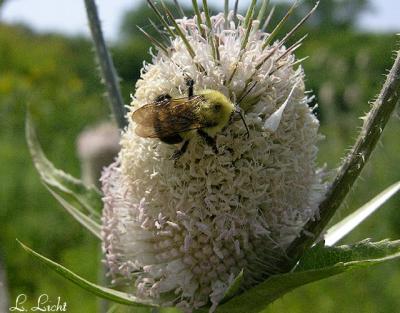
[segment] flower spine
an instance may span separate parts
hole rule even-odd
[[[174,305],[188,311],[211,303],[211,311],[220,302],[233,279],[243,269],[245,286],[249,287],[278,272],[277,261],[284,257],[286,248],[300,232],[304,223],[318,215],[318,202],[325,189],[316,161],[319,123],[310,110],[305,92],[303,70],[292,53],[296,46],[287,49],[281,41],[265,44],[270,36],[259,28],[260,21],[250,19],[247,26],[244,16],[230,14],[218,14],[210,18],[212,30],[199,22],[199,17],[176,20],[177,25],[183,36],[171,37],[170,46],[157,50],[151,64],[145,64],[133,98],[131,111],[151,102],[160,94],[169,94],[173,97],[186,97],[185,76],[195,80],[195,92],[206,88],[220,91],[234,102],[239,102],[250,130],[248,139],[242,121],[232,123],[216,136],[218,155],[199,137],[193,138],[186,153],[176,162],[169,159],[176,148],[158,140],[138,137],[134,131],[136,125],[131,121],[122,136],[121,144],[122,148],[117,160],[103,172],[102,180],[104,196],[103,229],[103,245],[105,260],[115,284],[122,285],[136,296],[153,299],[155,303],[167,306]],[[199,16],[203,22],[208,18],[203,14]],[[190,44],[192,55],[183,37]]]

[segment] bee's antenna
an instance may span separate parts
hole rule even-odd
[[[242,109],[238,106],[236,106],[235,111],[237,113],[238,113],[241,119],[242,120],[247,132],[247,138],[248,138],[250,137],[249,130],[249,129],[246,122],[244,118]]]
[[[256,86],[257,82],[253,82],[252,87],[251,85],[250,89],[246,90],[248,86],[247,85],[244,91],[244,92],[240,98],[237,103],[238,103],[238,105],[245,99],[248,94],[252,91],[255,86]]]

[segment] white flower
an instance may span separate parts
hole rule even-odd
[[[181,37],[175,37],[167,51],[160,50],[154,57],[152,64],[146,64],[137,84],[131,111],[153,101],[155,97],[167,93],[174,97],[186,96],[185,74],[195,80],[195,92],[204,88],[218,90],[235,101],[242,99],[240,105],[245,111],[245,118],[251,132],[248,139],[242,121],[232,123],[216,136],[219,153],[215,153],[202,139],[196,137],[191,140],[187,152],[175,163],[169,158],[176,148],[157,140],[138,137],[134,132],[135,124],[131,121],[121,140],[122,149],[116,162],[104,171],[102,179],[105,205],[103,216],[103,245],[107,265],[116,284],[122,284],[138,297],[149,298],[162,305],[175,305],[189,311],[211,302],[214,309],[235,276],[244,268],[245,286],[251,286],[278,272],[277,261],[285,257],[285,250],[299,233],[303,225],[318,214],[318,202],[325,189],[316,162],[319,123],[310,110],[304,88],[304,75],[293,54],[278,41],[263,48],[263,44],[269,35],[258,29],[259,21],[254,20],[247,44],[242,47],[246,30],[243,24],[244,17],[238,16],[239,26],[234,23],[232,11],[226,24],[223,13],[212,17],[212,33],[203,26],[208,40],[203,37],[194,18],[178,20],[180,27],[195,53],[192,58]],[[214,54],[210,42],[214,39],[219,53],[219,60]]]

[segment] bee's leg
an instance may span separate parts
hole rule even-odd
[[[162,94],[155,97],[154,102],[156,102],[158,104],[164,104],[170,101],[173,98],[168,94]]]
[[[181,148],[175,151],[170,158],[171,160],[175,160],[175,161],[179,159],[187,150],[189,142],[189,140],[186,140],[183,144]]]
[[[194,80],[190,78],[186,78],[186,84],[188,87],[188,98],[192,98],[194,94],[193,85],[194,87]]]
[[[205,141],[207,145],[211,146],[215,154],[217,154],[219,153],[218,149],[216,145],[216,140],[201,129],[198,129],[197,131],[200,137],[202,137]]]

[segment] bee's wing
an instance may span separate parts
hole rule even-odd
[[[190,99],[187,98],[171,99],[161,102],[155,102],[145,105],[132,113],[132,118],[137,124],[135,131],[138,136],[152,138],[161,138],[171,136],[181,132],[210,126],[205,123],[196,112],[198,107],[204,102],[204,98],[201,96],[196,96]]]
[[[145,105],[136,110],[132,113],[131,118],[139,125],[145,127],[150,127],[153,125],[153,121],[157,118],[158,114],[158,110],[162,107],[166,105],[171,101],[169,100],[162,100],[164,101],[156,102],[156,101]]]
[[[148,126],[138,125],[137,127],[136,125],[135,131],[136,135],[146,138],[158,138],[159,136],[155,130],[153,126]]]

